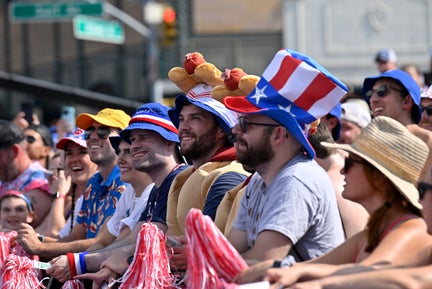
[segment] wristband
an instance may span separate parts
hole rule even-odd
[[[81,274],[87,273],[86,269],[85,256],[89,252],[83,252],[79,253],[79,261]]]
[[[70,269],[71,277],[71,279],[77,275],[76,267],[75,266],[74,254],[72,253],[67,253],[67,256]]]
[[[272,265],[272,268],[281,268],[281,261],[279,261],[275,260]]]
[[[64,200],[66,199],[66,195],[62,195],[61,193],[57,191],[55,194],[52,194],[52,198],[53,200],[58,199],[60,198]]]

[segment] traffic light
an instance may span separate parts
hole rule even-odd
[[[173,7],[169,5],[164,5],[163,15],[162,40],[162,46],[163,46],[167,47],[172,45],[175,41],[177,37],[177,24],[176,13]]]

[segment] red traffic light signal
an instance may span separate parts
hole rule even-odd
[[[166,23],[172,23],[176,21],[176,13],[173,7],[168,6],[164,9],[163,14],[163,22]]]
[[[161,45],[167,47],[172,45],[175,41],[177,37],[177,28],[176,13],[173,7],[168,5],[167,4],[164,8],[163,15],[162,19],[163,19],[161,43]]]

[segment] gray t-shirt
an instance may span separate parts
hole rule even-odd
[[[303,155],[298,155],[290,161],[283,167],[270,184],[266,186],[259,174],[255,173],[247,187],[241,202],[237,218],[234,224],[234,228],[247,232],[248,247],[252,247],[259,233],[265,230],[277,231],[286,236],[295,244],[295,249],[288,253],[298,261],[305,260],[317,257],[337,246],[344,241],[344,234],[336,200],[336,196],[331,182],[325,171],[314,161]]]

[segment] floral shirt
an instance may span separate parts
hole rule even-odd
[[[114,212],[122,193],[125,192],[126,184],[120,180],[120,169],[116,165],[105,182],[98,171],[93,177],[89,179],[84,195],[84,199],[81,208],[77,217],[77,223],[85,225],[86,231],[86,238],[92,238],[96,236],[100,228],[105,222],[107,218],[112,216]]]
[[[32,162],[28,168],[21,174],[13,180],[8,182],[0,182],[0,197],[2,197],[5,192],[12,189],[17,190],[24,193],[32,190],[39,189],[50,195],[50,190],[47,178],[46,179],[45,172],[46,170],[37,162]]]

